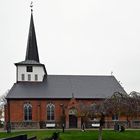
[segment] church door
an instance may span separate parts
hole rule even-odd
[[[69,115],[69,128],[77,128],[77,117],[74,115]]]
[[[72,107],[69,111],[69,128],[77,128],[77,109],[73,107],[73,109]]]

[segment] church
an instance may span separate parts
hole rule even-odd
[[[65,128],[81,128],[82,119],[78,114],[77,116],[79,110],[77,106],[81,103],[84,105],[91,105],[102,101],[111,96],[115,92],[127,93],[113,75],[107,76],[100,76],[92,75],[94,76],[80,75],[48,75],[45,65],[40,62],[39,56],[36,36],[34,23],[33,16],[33,12],[31,9],[31,16],[29,30],[25,60],[17,63],[15,63],[16,69],[16,81],[13,85],[6,97],[7,101],[5,108],[5,121],[7,124],[10,123],[12,129],[29,128],[60,128],[63,124]]]

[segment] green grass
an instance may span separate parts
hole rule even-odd
[[[103,140],[140,140],[140,130],[128,130],[124,132],[115,132],[112,130],[104,130],[103,133]],[[94,130],[92,131],[90,130],[85,132],[81,132],[80,130],[71,131],[73,130],[69,130],[65,131],[65,133],[60,133],[60,140],[97,140],[98,138],[98,131]],[[40,131],[27,131],[13,132],[9,134],[8,134],[5,132],[0,132],[0,138],[9,137],[18,135],[23,134],[27,134],[29,138],[30,137],[33,136],[37,136],[38,140],[42,140],[47,137],[50,137],[51,136],[53,132],[56,132],[53,130],[44,130]]]

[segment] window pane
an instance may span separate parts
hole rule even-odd
[[[49,104],[48,106],[47,104],[47,120],[54,120],[54,109],[55,109],[53,104]]]
[[[54,106],[51,106],[51,119],[54,120]]]
[[[36,73],[35,75],[35,81],[39,80],[38,79],[38,75]]]
[[[28,74],[28,81],[31,81],[31,76],[32,75]]]
[[[32,107],[30,105],[28,109],[29,115],[28,119],[31,120],[32,120]]]
[[[47,120],[51,120],[49,113],[47,116]]]
[[[116,113],[115,118],[116,116],[116,120],[118,120],[118,115]]]
[[[27,116],[28,112],[27,114],[28,110],[26,105],[24,108],[24,120],[28,120],[28,114]]]
[[[26,71],[29,72],[33,72],[33,70],[32,66],[27,66],[27,67]]]
[[[26,80],[25,79],[25,75],[23,73],[21,76],[22,81]]]
[[[118,115],[117,114],[112,116],[112,120],[118,120]]]
[[[52,112],[51,116],[51,120],[54,120],[54,112]]]
[[[54,116],[51,116],[51,120],[54,120]]]
[[[47,109],[47,120],[51,120],[51,113],[50,106],[48,106]]]
[[[32,120],[32,106],[29,104],[25,104],[24,107],[24,120],[27,121]]]

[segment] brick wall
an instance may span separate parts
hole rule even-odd
[[[47,104],[51,103],[55,105],[55,120],[56,122],[60,122],[60,118],[62,114],[62,109],[61,104],[63,104],[65,108],[66,118],[67,123],[65,124],[70,124],[68,123],[69,119],[69,110],[72,106],[73,107],[77,108],[77,104],[80,102],[83,102],[85,104],[97,103],[101,101],[99,100],[76,100],[72,98],[71,100],[67,99],[67,100],[62,99],[62,100],[55,99],[51,100],[46,99],[48,100],[42,99],[43,100],[38,99],[34,100],[9,100],[9,107],[6,104],[5,111],[5,120],[8,121],[8,108],[11,108],[10,109],[10,121],[13,122],[23,122],[24,120],[24,112],[23,108],[25,103],[30,103],[32,106],[32,121],[34,122],[47,121]],[[78,118],[78,125],[80,128],[80,118]],[[67,127],[68,129],[68,126]]]

